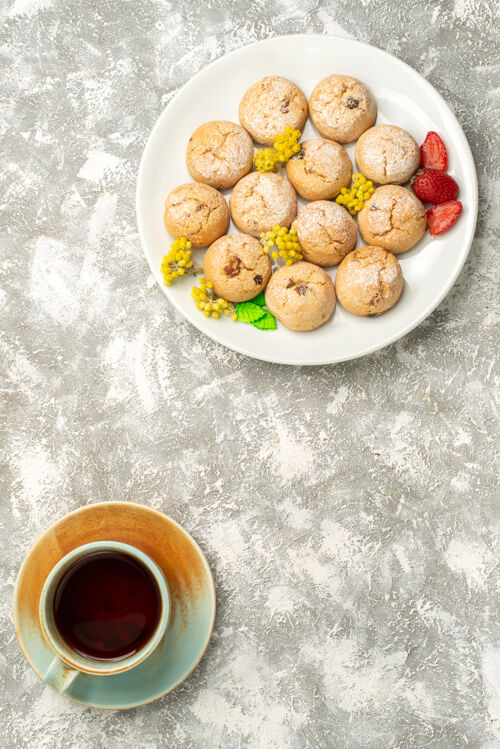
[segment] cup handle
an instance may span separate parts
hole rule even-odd
[[[43,675],[43,679],[46,684],[60,692],[63,693],[68,689],[80,672],[77,670],[70,667],[60,658],[55,656],[49,666]]]

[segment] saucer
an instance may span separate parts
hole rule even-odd
[[[22,565],[17,580],[14,597],[14,619],[17,637],[26,658],[40,679],[53,659],[53,654],[41,630],[38,612],[41,590],[50,571],[59,560],[74,548],[93,541],[110,540],[128,543],[148,554],[160,567],[168,583],[171,599],[171,617],[165,636],[155,651],[138,666],[121,674],[102,676],[80,673],[63,695],[81,704],[97,708],[118,709],[130,708],[145,704],[161,697],[183,682],[199,663],[208,645],[214,624],[216,603],[214,581],[207,561],[193,538],[176,522],[157,511],[141,505],[121,502],[107,502],[87,506],[63,517],[37,540]]]

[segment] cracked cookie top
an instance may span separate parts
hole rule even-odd
[[[208,245],[224,234],[227,230],[229,223],[229,212],[227,204],[223,196],[214,188],[204,184],[194,183],[188,183],[179,186],[169,193],[165,202],[164,211],[164,222],[167,229],[174,238],[186,237],[194,247],[203,247]]]
[[[359,316],[377,316],[389,309],[397,302],[403,289],[403,278],[401,268],[397,259],[394,255],[379,247],[371,246],[365,246],[355,250],[347,255],[339,266],[335,281],[335,286],[338,299],[340,303],[347,311]]]
[[[271,275],[271,265],[269,257],[264,251],[260,242],[252,236],[241,234],[233,234],[221,237],[212,244],[205,253],[203,268],[206,280],[212,283],[215,293],[226,300],[234,302],[243,302],[251,299],[264,289]]]
[[[289,228],[297,212],[297,197],[294,189],[289,181],[278,174],[267,172],[254,172],[245,176],[236,184],[231,195],[229,203],[233,221],[240,231],[258,237],[263,232],[270,231],[275,224]]]
[[[307,99],[299,87],[287,79],[280,76],[267,76],[254,84],[246,91],[239,105],[239,118],[242,125],[251,135],[253,139],[259,143],[274,145],[277,136],[289,126],[302,131],[308,116],[308,108]]]
[[[287,162],[287,175],[297,191],[302,197],[308,200],[327,200],[336,197],[342,188],[350,184],[352,173],[352,165],[346,150],[339,144],[333,141],[322,139],[312,139],[302,143],[302,150]]]
[[[288,328],[298,331],[306,331],[313,330],[329,320],[333,313],[335,306],[335,289],[331,279],[322,268],[308,262],[298,262],[291,266],[282,266],[273,274],[269,282],[265,293],[266,305],[273,315]]]
[[[353,77],[341,75],[330,75],[319,82],[314,88],[309,100],[310,117],[321,136],[343,143],[353,142],[366,130],[372,126],[376,119],[377,111],[375,99],[368,87]]]
[[[196,181],[207,184],[218,189],[225,189],[234,185],[237,181],[251,170],[253,157],[253,144],[250,135],[238,124],[228,121],[212,121],[203,124],[196,129],[189,139],[186,154],[186,162],[189,173]]]
[[[420,150],[414,138],[404,129],[391,125],[378,125],[364,132],[356,144],[355,157],[358,168],[368,179],[380,185],[389,184],[402,184],[408,181],[420,166]]]
[[[424,206],[412,191],[399,185],[385,185],[376,189],[358,215],[358,227],[364,241],[368,244],[382,247],[396,254],[409,250],[419,241],[426,229],[426,215]]]
[[[344,208],[333,202],[325,200],[318,200],[307,204],[301,208],[292,226],[296,229],[303,256],[308,261],[321,266],[330,266],[338,264],[355,246],[357,235],[356,225],[352,217]]]

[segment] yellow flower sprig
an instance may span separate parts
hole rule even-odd
[[[352,174],[352,186],[349,190],[347,187],[342,188],[340,193],[336,198],[337,203],[346,207],[350,214],[354,216],[363,208],[365,203],[373,193],[374,189],[372,181],[367,180],[361,173]]]
[[[282,259],[289,266],[303,258],[301,249],[295,228],[289,230],[276,224],[271,231],[265,232],[260,235],[260,240],[263,246],[264,252],[271,255],[274,260]],[[274,246],[275,250],[271,251]]]
[[[165,285],[170,286],[175,279],[187,275],[194,274],[201,269],[194,262],[191,258],[191,251],[192,243],[183,236],[173,242],[169,252],[163,256],[161,268]]]
[[[203,276],[200,280],[200,287],[194,286],[192,289],[191,296],[196,303],[197,308],[202,311],[206,317],[219,318],[221,313],[227,316],[231,315],[233,321],[237,320],[236,310],[232,303],[222,298],[217,296],[213,290],[213,286],[211,282],[207,282]]]
[[[278,135],[274,144],[274,148],[277,152],[281,163],[286,163],[290,158],[301,150],[301,144],[298,142],[301,136],[301,131],[297,130],[290,126],[287,126],[282,134]]]
[[[300,152],[301,148],[299,141],[301,136],[301,132],[288,125],[283,132],[277,136],[273,148],[258,149],[254,157],[254,164],[257,170],[262,172],[266,172],[270,171],[275,172],[279,163],[285,163],[294,155]]]
[[[272,148],[265,148],[263,149],[258,149],[254,156],[254,165],[259,172],[276,172],[279,161],[279,154]]]

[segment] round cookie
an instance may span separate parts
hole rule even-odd
[[[383,124],[371,128],[361,135],[356,145],[355,158],[358,168],[368,179],[381,185],[388,184],[402,184],[408,181],[420,166],[420,150],[414,138],[405,130],[396,126]]]
[[[372,126],[376,119],[377,109],[375,98],[369,89],[357,79],[342,75],[330,75],[322,80],[315,86],[309,100],[310,117],[321,136],[342,143],[354,142],[363,132]]]
[[[261,233],[271,230],[274,225],[289,227],[297,214],[297,196],[290,182],[280,175],[269,172],[253,172],[240,180],[234,188],[229,201],[232,219],[237,227],[244,233],[259,237]]]
[[[289,266],[282,266],[273,274],[268,284],[265,294],[266,305],[273,315],[288,328],[298,331],[307,331],[315,329],[330,319],[335,307],[335,288],[331,279],[322,268],[307,262],[299,262]]]
[[[307,99],[301,89],[292,82],[280,76],[267,76],[254,84],[246,91],[239,105],[239,118],[242,125],[258,143],[273,145],[277,136],[289,126],[302,131],[307,119],[308,109]]]
[[[394,255],[379,247],[365,246],[355,250],[346,256],[338,268],[335,283],[338,300],[345,309],[353,314],[363,316],[377,316],[389,309],[397,302],[401,294],[404,283],[401,268],[397,259]]]
[[[174,238],[186,237],[194,247],[203,247],[210,244],[226,232],[229,224],[229,212],[227,204],[222,195],[215,189],[207,185],[196,183],[188,183],[179,186],[169,193],[165,202],[164,211],[164,222],[167,229]]]
[[[382,247],[396,254],[409,250],[419,241],[426,229],[426,216],[425,209],[422,203],[410,189],[397,185],[384,185],[375,190],[358,215],[358,227],[364,241],[368,244]]]
[[[218,296],[233,302],[242,302],[251,299],[264,289],[271,275],[271,263],[260,242],[252,236],[241,234],[234,234],[224,236],[215,241],[206,251],[203,264],[203,269],[206,280],[212,283],[214,291]]]
[[[295,228],[303,256],[306,260],[321,266],[329,266],[338,264],[355,246],[357,235],[356,225],[350,214],[337,203],[324,200],[319,200],[307,204],[300,209],[292,227]]]
[[[189,139],[186,154],[186,161],[188,170],[192,178],[198,182],[207,184],[218,189],[225,189],[234,185],[237,181],[251,170],[253,161],[253,145],[251,137],[240,125],[229,121],[212,121],[203,124],[196,129]]]
[[[339,144],[329,140],[321,139],[315,139],[302,142],[302,150],[290,159],[287,164],[287,176],[299,194],[308,201],[333,199],[343,187],[347,187],[350,183],[352,175],[352,165],[346,150]]]

